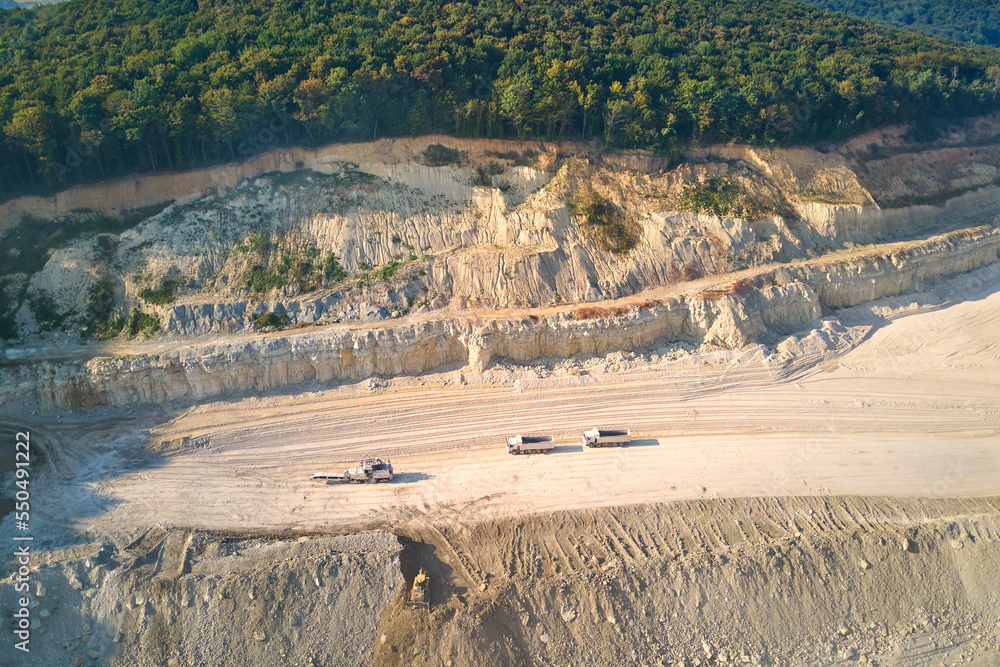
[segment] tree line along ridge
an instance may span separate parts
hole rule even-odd
[[[500,0],[443,3],[430,0],[203,0],[72,0],[64,4],[0,11],[0,200],[138,172],[184,169],[246,157],[273,148],[436,132],[467,137],[570,139],[597,139],[612,147],[645,149],[668,155],[690,142],[799,143],[842,139],[878,126],[907,121],[939,122],[998,108],[1000,50],[940,42],[916,33],[900,32],[787,0],[588,0],[570,4],[539,0]]]

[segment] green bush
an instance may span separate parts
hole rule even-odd
[[[51,331],[64,328],[64,324],[70,313],[60,313],[57,308],[55,303],[49,295],[45,294],[39,294],[28,300],[35,320],[41,331]]]
[[[396,274],[398,270],[403,264],[397,261],[393,261],[376,270],[375,275],[384,280],[387,280]]]
[[[146,336],[150,336],[160,329],[160,321],[156,316],[142,312],[136,307],[131,314],[127,326],[129,335],[135,336],[141,333]]]
[[[290,320],[288,315],[284,313],[276,313],[268,311],[251,317],[257,329],[275,328],[280,329],[288,325]]]
[[[276,271],[267,269],[260,265],[254,265],[249,271],[247,275],[247,286],[254,292],[265,292],[285,284],[281,275]]]
[[[314,247],[309,247],[297,254],[283,254],[276,263],[269,266],[262,264],[256,264],[249,269],[244,278],[246,286],[255,293],[266,292],[273,289],[295,284],[304,292],[318,288],[324,276],[338,280],[347,275],[340,268],[335,256],[330,255],[318,264],[314,261],[319,255],[320,251]]]
[[[720,178],[714,178],[703,184],[697,185],[691,184],[685,185],[683,191],[678,198],[678,206],[681,210],[711,213],[719,217],[741,214],[743,209],[738,204],[740,193],[739,189],[728,181]]]
[[[322,270],[325,277],[331,280],[339,282],[348,276],[347,272],[340,266],[337,256],[332,253],[327,255],[322,264]]]
[[[423,161],[425,165],[433,167],[439,167],[454,164],[459,164],[463,157],[461,151],[455,148],[451,148],[440,144],[431,144],[425,150],[423,154]]]
[[[504,173],[503,167],[495,161],[491,161],[488,165],[476,167],[476,174],[473,178],[473,185],[484,187],[492,187],[493,183],[493,177]]]
[[[638,225],[628,219],[624,213],[610,201],[594,193],[590,193],[576,208],[583,220],[582,225],[599,249],[617,254],[626,254],[638,244],[640,237]]]
[[[13,298],[9,295],[7,281],[2,277],[0,277],[0,339],[9,340],[17,338],[19,332],[16,320],[16,314],[17,310],[20,306],[22,296]]]
[[[94,285],[88,298],[87,315],[86,319],[88,331],[98,339],[103,340],[114,338],[123,330],[125,323],[123,318],[115,316],[114,309],[114,286],[110,279],[105,278],[100,280]]]
[[[171,303],[175,300],[176,291],[186,282],[184,278],[180,276],[178,272],[171,270],[168,275],[162,278],[158,286],[152,289],[146,288],[140,290],[139,295],[145,302],[157,305],[165,305]]]
[[[749,194],[742,191],[728,180],[723,178],[714,178],[702,184],[687,184],[679,195],[675,197],[674,205],[680,210],[699,212],[724,217],[729,216],[753,220],[772,215],[781,214],[782,203],[776,209],[774,204],[759,201]]]
[[[255,233],[250,235],[247,240],[247,246],[251,252],[261,252],[268,244],[264,237],[260,234]]]

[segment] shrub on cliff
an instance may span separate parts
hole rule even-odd
[[[284,313],[276,313],[268,311],[263,313],[252,316],[252,320],[255,326],[259,330],[272,329],[280,329],[286,327],[290,323],[290,319],[288,315]]]
[[[129,335],[134,336],[141,334],[147,336],[151,336],[160,329],[160,320],[154,315],[148,314],[141,311],[136,307],[130,316],[127,326]]]
[[[581,200],[575,203],[574,207],[581,220],[581,226],[585,233],[599,249],[621,255],[627,253],[637,246],[640,239],[640,227],[611,201],[593,192],[589,192],[583,196]]]

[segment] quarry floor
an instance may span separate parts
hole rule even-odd
[[[767,349],[696,351],[675,347],[521,366],[500,363],[480,376],[460,367],[420,376],[238,397],[177,409],[154,406],[15,416],[44,447],[47,458],[32,481],[32,522],[43,567],[34,576],[47,586],[45,648],[31,664],[124,665],[201,664],[206,653],[219,664],[470,665],[722,665],[996,665],[1000,659],[1000,567],[1000,271],[993,266],[958,279],[948,301],[905,296],[843,314],[840,352],[813,353],[805,337],[784,342],[784,356]],[[309,480],[311,472],[342,470],[364,456],[391,458],[398,478],[390,485],[349,485]],[[378,548],[348,560],[326,544],[329,535],[382,528],[402,537],[402,556]],[[624,449],[582,448],[579,432],[592,426],[632,428],[634,442]],[[558,446],[545,455],[508,456],[501,441],[514,433],[552,433]],[[428,567],[433,583],[430,613],[405,608],[405,593],[417,567]],[[339,645],[328,638],[334,625],[359,640]],[[3,640],[0,661],[14,652]]]
[[[36,427],[62,443],[38,511],[83,532],[109,534],[161,526],[234,531],[337,531],[379,527],[394,529],[456,517],[476,521],[569,509],[708,498],[814,496],[962,497],[1000,495],[1000,283],[993,272],[955,303],[866,325],[863,340],[839,358],[800,359],[793,369],[752,351],[688,354],[650,366],[617,364],[611,354],[599,369],[570,371],[514,366],[498,381],[477,380],[459,369],[400,380],[376,380],[304,392],[216,401],[171,413],[135,409],[105,418],[64,414]],[[351,485],[309,480],[312,472],[338,472],[367,456],[390,458],[397,476],[393,484]],[[557,447],[545,455],[509,456],[503,448],[503,437],[520,433],[554,433]],[[592,449],[581,447],[580,432],[592,426],[632,428],[634,441],[628,448]]]

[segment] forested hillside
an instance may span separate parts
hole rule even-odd
[[[994,0],[843,0],[805,0],[814,5],[834,11],[847,13],[866,19],[905,29],[914,30],[938,37],[973,43],[1000,46],[1000,5]]]
[[[896,32],[801,4],[779,0],[588,0],[560,4],[547,0],[493,0],[443,3],[435,0],[74,0],[62,4],[0,12],[0,198],[139,171],[185,168],[245,156],[286,143],[309,144],[438,131],[462,136],[600,138],[613,145],[669,152],[686,141],[795,142],[842,138],[872,127],[912,119],[940,120],[997,108],[1000,74],[998,50],[942,44],[914,33]]]

